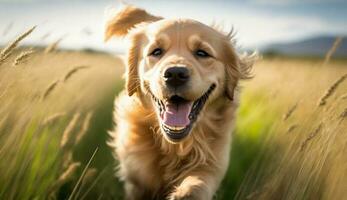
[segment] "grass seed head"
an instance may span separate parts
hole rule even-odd
[[[328,89],[325,93],[320,99],[318,103],[318,106],[323,106],[325,105],[328,98],[333,95],[333,94],[337,89],[340,84],[347,78],[347,74],[344,74],[344,75],[337,79]]]
[[[70,78],[71,78],[72,75],[76,73],[80,70],[85,69],[90,67],[87,66],[78,66],[74,67],[67,72],[63,79],[64,83],[65,82]]]
[[[85,118],[83,122],[82,127],[80,131],[77,135],[75,142],[75,145],[77,145],[81,140],[84,136],[88,130],[90,125],[91,117],[92,119],[93,113],[91,112],[89,112]]]
[[[343,112],[340,114],[340,118],[342,119],[347,118],[347,108],[345,108]]]
[[[65,129],[63,133],[62,139],[61,140],[60,147],[63,149],[65,149],[73,144],[74,144],[75,139],[75,135],[73,135],[73,131],[80,117],[80,113],[76,113],[73,117],[71,121],[70,121],[68,125]]]
[[[59,43],[61,42],[63,38],[59,38],[59,39],[47,46],[44,51],[46,53],[50,53],[54,51],[58,48]]]
[[[312,132],[310,134],[302,143],[300,147],[300,151],[303,151],[306,146],[307,146],[308,142],[312,140],[312,139],[316,137],[321,130],[323,126],[323,125],[321,122],[316,129]]]
[[[287,130],[287,133],[290,133],[294,131],[298,126],[297,124],[295,124],[291,125]]]
[[[21,54],[16,57],[14,62],[13,65],[14,66],[16,66],[20,64],[21,63],[25,62],[34,52],[31,48],[30,50],[22,52]]]
[[[284,121],[288,119],[293,113],[296,109],[298,105],[298,103],[296,103],[284,114],[283,119]]]
[[[57,80],[53,82],[45,89],[45,90],[42,96],[42,100],[46,99],[52,91],[56,88],[60,81],[61,80]]]
[[[51,115],[44,119],[42,124],[45,125],[51,124],[55,122],[62,117],[66,115],[66,112],[58,112],[60,113],[56,113],[52,115]]]
[[[0,65],[12,54],[13,50],[17,47],[20,42],[21,41],[29,35],[35,30],[36,26],[34,26],[19,36],[12,42],[7,45],[0,53]]]
[[[324,66],[328,64],[332,56],[336,51],[341,44],[343,39],[342,37],[337,37],[334,42],[332,46],[326,54],[325,57],[323,65]]]
[[[66,181],[71,179],[77,170],[81,165],[81,163],[77,162],[73,162],[75,163],[70,164],[68,167],[59,178],[58,180],[65,183]]]
[[[73,179],[78,169],[81,165],[81,163],[79,162],[75,162],[71,164],[66,168],[66,169],[59,177],[54,183],[51,189],[50,196],[55,196],[54,194],[66,183]]]

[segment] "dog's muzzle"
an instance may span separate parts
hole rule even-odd
[[[199,115],[210,95],[217,86],[213,83],[209,88],[200,98],[195,101],[189,101],[177,95],[174,95],[170,98],[164,101],[157,98],[152,94],[153,99],[159,112],[161,128],[165,133],[171,141],[176,142],[186,137],[190,132],[192,128],[194,123],[197,119]]]

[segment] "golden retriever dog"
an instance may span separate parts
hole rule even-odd
[[[136,200],[159,199],[181,200],[183,199],[208,200],[212,199],[228,168],[235,111],[237,107],[237,95],[235,90],[240,79],[248,78],[253,60],[252,56],[236,54],[231,34],[226,34],[212,27],[191,19],[167,19],[149,14],[144,10],[131,6],[126,6],[117,13],[106,25],[105,40],[117,36],[126,36],[130,42],[128,51],[125,78],[126,89],[117,98],[115,102],[115,116],[116,129],[111,131],[112,139],[110,145],[114,148],[115,156],[119,162],[117,175],[124,182],[126,199]]]

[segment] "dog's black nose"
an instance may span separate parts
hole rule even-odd
[[[174,87],[177,87],[185,84],[189,79],[190,78],[188,69],[184,67],[169,67],[164,73],[164,79],[167,85]]]

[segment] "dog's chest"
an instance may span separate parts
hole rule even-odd
[[[179,156],[172,152],[168,153],[163,151],[159,146],[151,146],[149,143],[146,149],[142,145],[142,152],[133,152],[131,148],[127,148],[127,158],[121,161],[125,164],[124,169],[126,169],[126,173],[136,182],[153,191],[158,191],[158,193],[164,193],[169,190],[182,180],[189,171],[193,169],[193,167],[198,165],[201,163],[192,163],[196,160],[200,160],[193,156],[194,152],[190,152],[185,156]]]

